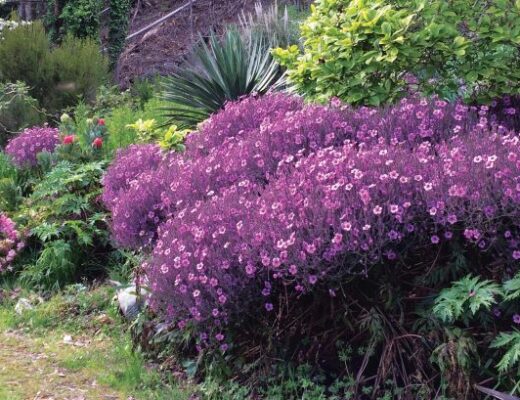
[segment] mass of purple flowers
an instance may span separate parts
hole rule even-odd
[[[11,140],[6,146],[5,151],[13,160],[15,164],[21,167],[31,167],[37,165],[37,155],[42,152],[53,152],[60,142],[59,133],[58,129],[47,127],[34,127],[26,130]]]
[[[20,234],[17,230],[14,222],[4,214],[0,212],[0,272],[2,272],[9,269],[12,262],[19,251],[23,249],[24,243]]]
[[[275,312],[278,306],[277,294],[284,290],[290,301],[297,301],[301,294],[314,292],[334,296],[340,284],[353,274],[367,274],[375,264],[399,262],[410,254],[455,242],[495,255],[508,264],[520,260],[520,140],[516,115],[520,110],[510,98],[489,106],[475,107],[440,100],[406,99],[387,109],[362,108],[352,109],[333,100],[329,106],[305,105],[298,100],[280,94],[258,99],[247,99],[229,105],[189,138],[185,154],[168,154],[157,163],[137,162],[130,168],[131,149],[128,161],[120,159],[111,167],[105,180],[105,201],[113,211],[113,232],[117,241],[124,246],[149,249],[150,260],[145,266],[152,293],[152,306],[168,320],[182,328],[191,323],[199,329],[203,344],[226,342],[225,327],[234,316],[258,311]]]

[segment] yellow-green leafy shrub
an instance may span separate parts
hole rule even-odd
[[[288,68],[288,77],[298,90],[312,98],[324,101],[336,95],[348,103],[378,105],[402,97],[410,85],[425,93],[437,93],[447,98],[459,95],[472,100],[487,100],[505,94],[517,93],[520,76],[520,57],[518,49],[520,42],[520,2],[513,0],[492,0],[484,2],[425,0],[318,0],[312,8],[311,15],[301,27],[304,40],[303,54],[297,46],[274,50],[275,57]]]

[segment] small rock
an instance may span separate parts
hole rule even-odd
[[[65,335],[63,339],[63,343],[68,344],[74,344],[73,339],[71,335]]]
[[[20,315],[24,313],[26,311],[34,309],[33,305],[32,305],[30,300],[26,298],[23,298],[19,299],[15,306],[15,312]]]
[[[120,309],[123,314],[127,319],[132,320],[136,318],[139,312],[142,308],[144,304],[142,298],[139,301],[136,294],[136,287],[133,285],[123,289],[119,290],[117,293],[117,299]],[[141,297],[143,297],[147,293],[141,288]]]
[[[103,325],[109,325],[114,321],[106,314],[99,314],[95,319],[97,322]]]

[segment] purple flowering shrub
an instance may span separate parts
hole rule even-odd
[[[34,127],[25,130],[20,134],[11,140],[10,140],[5,149],[5,151],[13,160],[15,164],[21,167],[25,166],[32,167],[37,165],[37,155],[42,152],[53,152],[60,143],[59,130],[55,128],[45,127]]]
[[[131,182],[137,178],[142,172],[149,172],[157,169],[162,159],[162,155],[159,147],[153,144],[142,144],[138,145],[132,145],[124,149],[119,149],[117,153],[114,161],[108,169],[103,179],[104,189],[102,199],[106,207],[110,210],[117,201],[119,194],[130,188]]]
[[[490,113],[489,108],[470,107],[460,104],[450,104],[440,100],[429,101],[416,99],[405,100],[388,109],[363,108],[353,109],[333,101],[331,107],[315,106],[304,106],[301,100],[279,94],[256,98],[249,98],[227,105],[225,110],[211,117],[198,132],[189,136],[186,143],[186,151],[182,156],[171,155],[162,160],[158,148],[152,145],[131,147],[121,152],[109,169],[104,180],[103,202],[113,213],[112,229],[116,240],[122,246],[134,248],[150,245],[157,238],[157,227],[173,212],[197,201],[203,201],[227,187],[243,179],[264,185],[269,181],[283,156],[302,155],[327,146],[336,146],[351,142],[367,145],[373,143],[396,143],[404,141],[414,146],[426,140],[437,142],[462,132],[469,132],[486,128],[507,131]]]
[[[277,120],[288,112],[298,110],[303,107],[303,100],[296,97],[291,97],[275,93],[264,96],[258,97],[253,96],[247,97],[239,101],[227,103],[223,111],[213,115],[202,124],[198,134],[190,135],[186,140],[186,145],[192,155],[206,154],[211,149],[221,144],[228,138],[240,135],[244,136],[248,135],[250,131],[256,130],[264,121]]]
[[[334,294],[340,283],[353,273],[368,273],[369,267],[384,262],[395,262],[407,255],[402,247],[405,241],[409,251],[431,248],[444,242],[459,241],[497,255],[511,262],[519,258],[520,220],[520,138],[515,135],[488,134],[482,138],[482,132],[452,139],[437,145],[423,144],[412,150],[405,144],[380,144],[361,149],[352,144],[321,149],[307,157],[287,157],[273,180],[260,192],[258,187],[245,179],[204,203],[191,204],[162,226],[148,270],[155,305],[182,326],[193,321],[206,332],[218,330],[231,315],[244,313],[244,303],[252,300],[270,312],[277,300],[270,296],[274,286],[290,289],[296,299],[298,294],[316,290]]]
[[[264,184],[275,171],[282,155],[300,152],[307,152],[324,145],[339,144],[349,135],[343,122],[343,113],[339,110],[318,106],[310,106],[294,111],[295,105],[300,102],[281,95],[266,96],[264,101],[254,100],[258,116],[270,114],[284,116],[270,123],[269,118],[256,118],[256,128],[250,126],[245,135],[243,127],[247,125],[243,120],[239,125],[241,129],[236,130],[234,124],[225,138],[218,137],[222,142],[218,147],[210,143],[207,151],[201,152],[197,141],[187,143],[185,152],[182,157],[177,154],[169,154],[155,171],[146,166],[142,172],[141,162],[132,163],[132,155],[138,151],[135,147],[127,150],[122,157],[117,158],[109,170],[104,181],[104,201],[113,212],[112,228],[115,240],[122,246],[137,248],[148,245],[156,238],[157,228],[164,217],[192,202],[201,201],[244,178]],[[230,105],[222,112],[229,119],[235,115],[235,109]],[[131,186],[127,177],[117,171],[126,171],[131,178]],[[221,126],[223,118],[218,115],[213,117]],[[193,134],[197,138],[205,136],[204,127],[202,132]],[[249,104],[247,99],[236,104]],[[260,107],[265,104],[265,111]],[[127,163],[133,164],[128,168]]]
[[[20,250],[23,250],[24,244],[21,234],[16,228],[15,223],[6,215],[0,212],[0,273],[10,268],[10,265]]]
[[[105,200],[113,212],[112,230],[118,243],[131,248],[145,248],[151,257],[145,268],[152,292],[151,304],[162,317],[183,327],[192,326],[201,334],[200,345],[219,343],[224,350],[231,341],[224,331],[245,315],[264,313],[266,317],[281,313],[283,297],[287,309],[307,296],[336,297],[344,283],[356,275],[369,276],[374,266],[383,265],[389,268],[441,251],[449,253],[453,246],[472,250],[511,265],[520,258],[520,140],[516,131],[516,99],[503,100],[490,106],[476,107],[434,99],[405,99],[390,108],[349,108],[334,100],[330,106],[305,105],[281,94],[231,103],[188,138],[184,154],[168,154],[156,163],[133,169],[131,149],[110,168],[118,172],[105,179]]]

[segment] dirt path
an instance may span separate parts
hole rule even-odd
[[[56,342],[48,344],[40,340],[31,338],[21,333],[13,332],[1,332],[0,337],[0,400],[126,400],[126,397],[98,384],[95,375],[84,371],[71,371],[60,365],[60,355],[56,351]],[[70,346],[70,352],[75,350]]]

